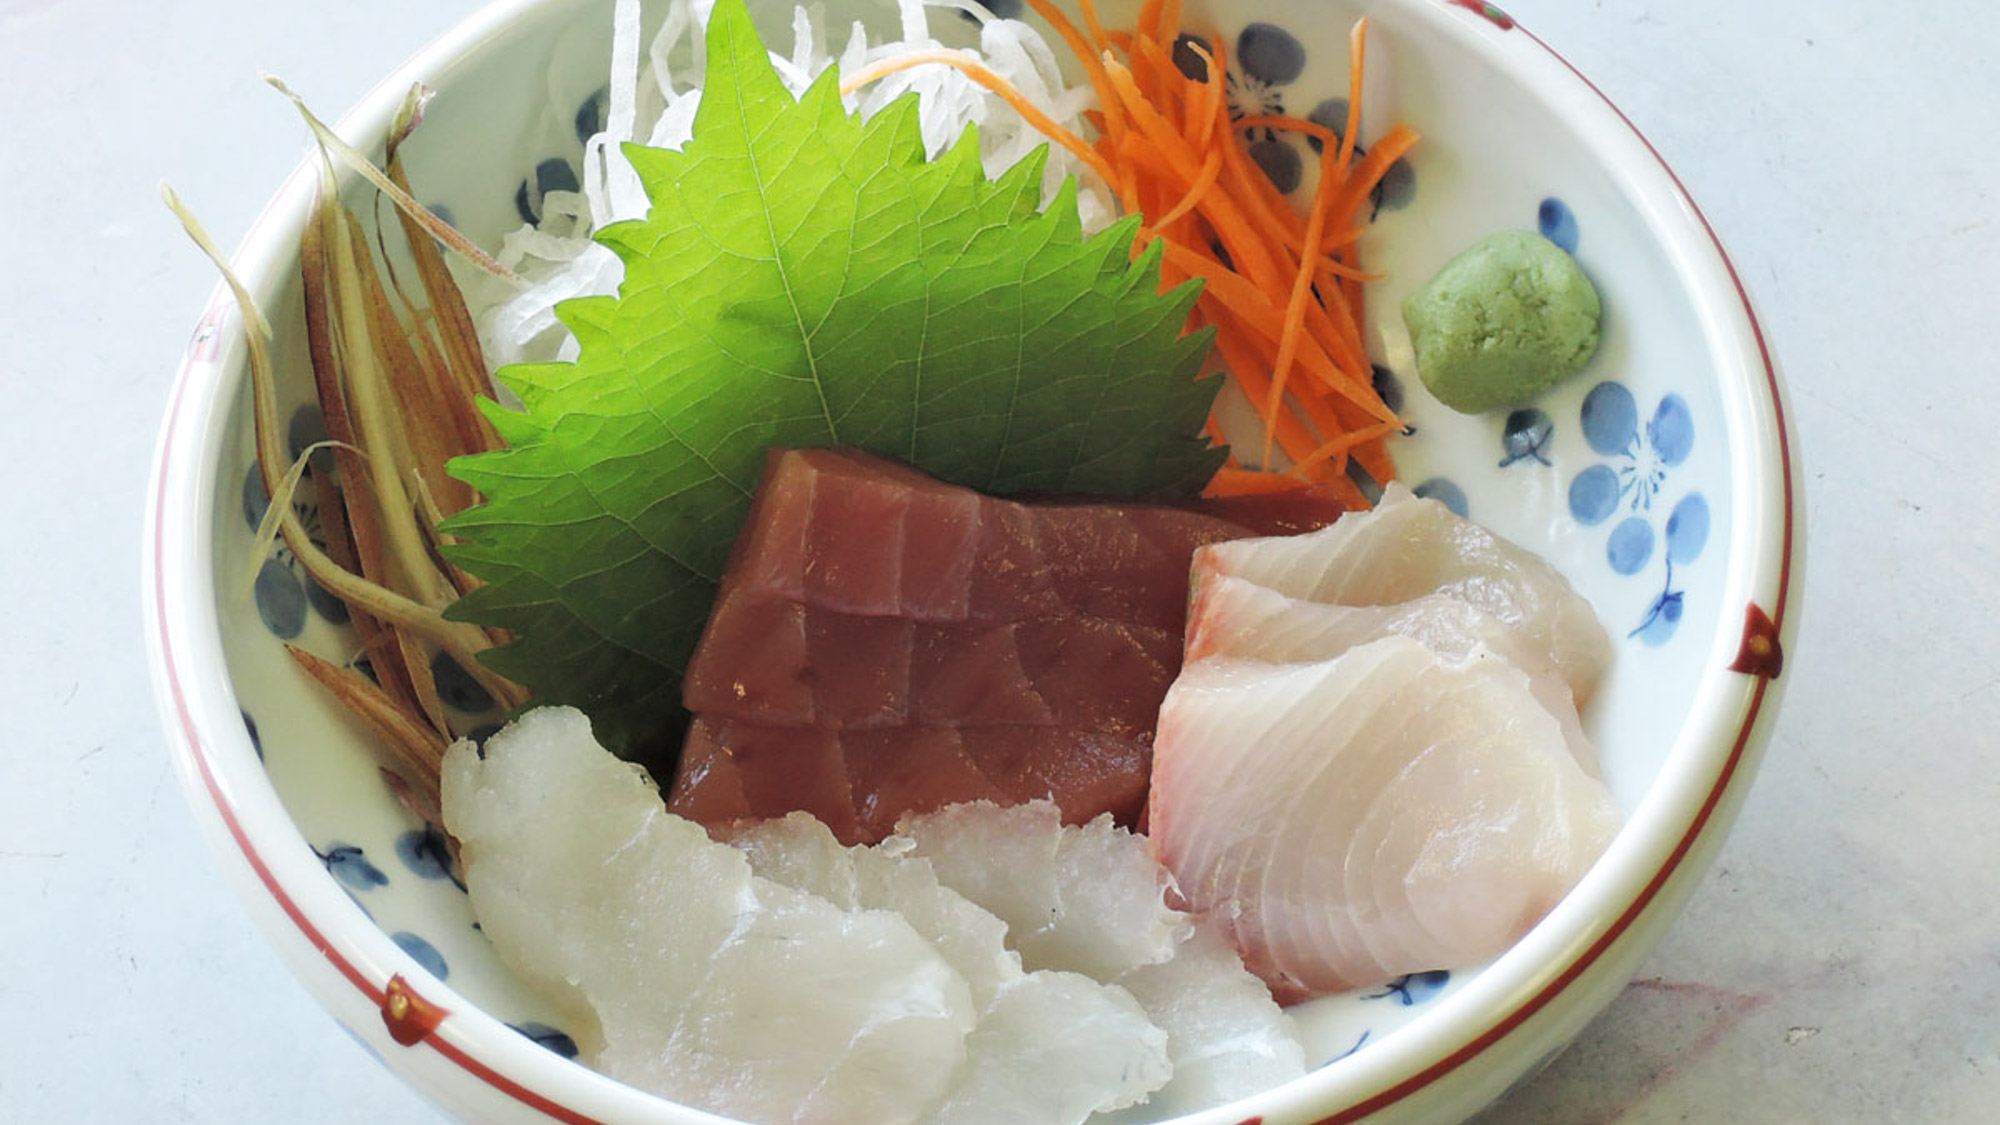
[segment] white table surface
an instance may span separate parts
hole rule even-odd
[[[1715,1122],[1992,1122],[2000,1100],[2000,582],[2000,525],[1988,474],[2000,475],[1995,334],[2000,312],[2000,21],[1973,0],[1679,0],[1675,3],[1515,0],[1506,7],[1600,84],[1661,149],[1705,208],[1756,294],[1789,383],[1805,464],[1808,577],[1783,714],[1763,772],[1719,863],[1635,983],[1552,1069],[1487,1114],[1481,1124]],[[13,701],[0,716],[0,1122],[438,1122],[438,1115],[346,1037],[265,949],[199,842],[169,764],[141,654],[138,566],[144,476],[173,366],[214,277],[156,201],[155,182],[167,178],[231,244],[303,149],[293,111],[256,81],[258,67],[281,73],[326,111],[349,104],[402,57],[475,6],[475,0],[0,1],[0,402],[0,690]]]

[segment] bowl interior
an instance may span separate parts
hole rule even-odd
[[[1477,5],[1253,0],[1190,8],[1191,23],[1216,26],[1248,74],[1231,93],[1244,112],[1330,113],[1346,91],[1347,31],[1363,8],[1372,20],[1363,145],[1399,118],[1426,138],[1385,190],[1366,243],[1369,266],[1385,275],[1370,291],[1366,320],[1371,349],[1416,431],[1396,451],[1405,481],[1552,559],[1593,602],[1614,639],[1615,664],[1586,717],[1617,802],[1635,818],[1675,779],[1714,771],[1690,726],[1741,701],[1714,681],[1736,647],[1761,509],[1746,499],[1745,482],[1763,472],[1741,405],[1753,373],[1713,290],[1711,248],[1689,242],[1698,229],[1640,143],[1538,44]],[[208,738],[218,768],[248,800],[268,789],[346,899],[323,910],[322,929],[373,923],[418,967],[462,997],[561,1054],[575,1051],[559,1021],[494,958],[444,860],[442,840],[405,811],[379,777],[361,731],[293,667],[280,646],[289,641],[346,664],[356,655],[339,606],[315,587],[285,550],[255,561],[251,537],[266,500],[252,466],[251,425],[241,348],[229,343],[200,454],[210,474],[205,515],[193,534],[213,562],[203,598],[216,624],[240,724]],[[407,155],[418,194],[486,246],[519,223],[536,190],[574,176],[581,145],[576,118],[604,82],[610,45],[609,4],[562,0],[526,6],[466,54],[425,75],[439,91]],[[1501,228],[1537,229],[1572,252],[1605,298],[1604,343],[1584,373],[1521,409],[1464,417],[1436,403],[1418,381],[1398,304],[1461,248]],[[1313,1064],[1373,1052],[1439,1012],[1490,966],[1438,966],[1438,971],[1298,1008]],[[279,268],[252,282],[276,333],[276,357],[295,448],[319,436],[292,262],[299,210],[279,207],[258,229]],[[1260,160],[1280,179],[1312,154],[1282,138],[1261,138]],[[869,0],[829,3],[829,27],[853,11],[882,27],[894,10]],[[1657,839],[1619,840],[1625,868],[1639,871],[1665,851]],[[1600,870],[1578,892],[1614,905],[1630,887]],[[752,11],[779,12],[773,45],[789,47],[788,8],[765,2]],[[1107,23],[1128,14],[1107,4]],[[318,515],[297,500],[310,528]]]

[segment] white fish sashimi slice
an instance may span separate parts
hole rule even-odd
[[[1043,800],[1005,808],[985,801],[960,804],[900,821],[896,834],[914,844],[913,854],[929,859],[939,881],[1001,918],[1009,927],[1008,945],[1020,954],[1025,968],[1077,972],[1107,982],[1138,966],[1166,960],[1189,931],[1189,919],[1165,904],[1166,878],[1143,839],[1115,826],[1107,814],[1079,827],[1065,827],[1054,803]]]
[[[1402,939],[1392,948],[1405,950],[1442,935],[1452,948],[1502,951],[1545,915],[1594,861],[1617,830],[1620,817],[1601,785],[1580,783],[1543,716],[1513,705],[1521,687],[1510,676],[1468,676],[1438,713],[1456,715],[1447,729],[1433,728],[1433,744],[1406,767],[1397,779],[1399,800],[1376,802],[1354,833],[1355,842],[1374,841],[1370,855],[1350,855],[1350,868],[1373,872],[1373,898],[1385,904],[1384,917],[1402,923]],[[1505,716],[1510,729],[1494,730],[1488,716]],[[1433,962],[1433,967],[1463,964],[1467,958]],[[1486,695],[1483,705],[1467,697]]]
[[[612,1078],[752,1122],[789,1122],[795,1125],[855,1121],[920,1122],[923,1105],[946,1090],[961,1065],[975,1018],[967,985],[900,916],[884,911],[843,911],[820,899],[759,879],[757,908],[738,935],[713,954],[704,986],[683,1001],[634,991],[614,1002],[599,1001],[607,1042],[593,1063]]]
[[[1119,980],[1167,1036],[1168,1056],[1173,1078],[1150,1098],[1144,1109],[1093,1123],[1103,1125],[1190,1113],[1273,1088],[1305,1073],[1305,1053],[1292,1019],[1274,1001],[1267,986],[1250,972],[1213,923],[1199,924],[1168,961],[1132,970]]]
[[[1432,594],[1392,605],[1340,605],[1302,600],[1231,574],[1205,574],[1189,616],[1185,661],[1230,657],[1272,663],[1304,663],[1330,659],[1355,646],[1390,635],[1408,636],[1448,661],[1465,660],[1483,648],[1522,669],[1529,677],[1537,698],[1564,726],[1565,742],[1588,774],[1599,775],[1597,752],[1582,728],[1575,700],[1595,685],[1594,675],[1581,684],[1562,678],[1580,669],[1560,666],[1557,656],[1541,643],[1550,639],[1510,627],[1495,616],[1452,594]]]
[[[1351,649],[1334,675],[1325,663],[1276,666],[1260,662],[1211,659],[1187,667],[1166,700],[1156,749],[1151,842],[1194,907],[1214,917],[1253,971],[1286,1003],[1327,991],[1328,964],[1365,976],[1372,959],[1363,929],[1374,922],[1374,905],[1352,887],[1346,858],[1352,828],[1375,796],[1366,786],[1341,784],[1346,777],[1389,774],[1410,754],[1407,712],[1373,705],[1434,662],[1435,657],[1413,642]],[[1263,794],[1263,805],[1251,812],[1233,800],[1212,806],[1192,795],[1203,790]]]
[[[1166,1035],[1128,993],[1074,973],[1039,970],[1004,986],[967,1041],[967,1061],[958,1083],[926,1120],[932,1125],[1078,1125],[1093,1114],[1135,1105],[1166,1083],[1171,1072]]]
[[[588,1015],[579,1044],[588,1063],[615,1078],[685,1104],[761,1124],[832,1120],[911,1123],[955,1081],[975,1015],[967,984],[905,920],[886,911],[853,911],[753,875],[742,852],[710,840],[700,826],[665,813],[659,794],[642,773],[597,746],[580,711],[554,708],[531,712],[488,741],[483,752],[464,742],[448,751],[442,773],[446,826],[460,842],[467,886],[485,934],[508,965]]]
[[[597,960],[600,948],[628,939],[632,959],[595,965],[604,974],[646,975],[650,986],[681,995],[696,989],[706,968],[701,960],[651,964],[635,952],[657,938],[705,951],[717,948],[736,930],[736,918],[754,902],[748,868],[739,857],[707,848],[705,832],[664,816],[657,792],[644,770],[573,745],[589,731],[579,712],[531,711],[494,738],[486,755],[463,742],[447,751],[440,777],[446,827],[459,842],[467,886],[483,932],[502,959],[542,995],[558,1002],[579,1032],[571,1032],[586,1055],[602,1046],[590,984],[572,966]],[[643,902],[649,895],[684,898],[688,907],[660,920],[603,911],[605,894]],[[658,872],[629,871],[617,860],[635,849],[677,857],[678,862]],[[663,924],[674,929],[671,935],[654,932]]]
[[[825,899],[846,909],[863,908],[854,859],[847,846],[841,844],[824,823],[806,813],[794,813],[778,819],[738,821],[713,832],[711,836],[743,853],[755,875]]]
[[[904,854],[893,847],[843,846],[826,825],[806,813],[795,812],[779,819],[735,824],[724,834],[725,842],[745,853],[757,875],[828,899],[846,908],[890,910],[902,915],[968,983],[976,1010],[984,1012],[1002,986],[1024,975],[1020,957],[1006,947],[1007,923],[939,882],[928,860]]]
[[[1172,1078],[1143,1107],[1113,1120],[1151,1120],[1217,1105],[1280,1083],[1304,1073],[1304,1053],[1295,1026],[1215,928],[1202,929],[1189,915],[1165,905],[1166,877],[1145,841],[1100,817],[1083,826],[1063,826],[1058,811],[1048,802],[1004,808],[983,801],[906,819],[884,846],[906,840],[914,844],[912,858],[928,859],[943,881],[1007,919],[1010,942],[1036,977],[1053,970],[1082,973],[1125,989],[1164,1034]]]
[[[1168,1037],[1124,989],[1071,972],[1023,972],[1020,957],[1005,947],[1007,924],[938,881],[930,860],[912,853],[910,840],[893,836],[879,846],[842,847],[827,827],[804,813],[782,818],[732,827],[726,841],[745,853],[757,873],[855,907],[897,910],[968,980],[980,1015],[966,1042],[966,1059],[938,1109],[923,1119],[934,1124],[1019,1121],[1024,1125],[1074,1125],[1095,1112],[1133,1105],[1168,1079]],[[1060,885],[1071,881],[1056,854],[1046,875]],[[1143,852],[1149,881],[1158,882],[1157,866]],[[830,1122],[853,1120],[838,1115],[818,1118]]]
[[[1390,485],[1374,510],[1348,514],[1324,529],[1304,535],[1230,541],[1200,548],[1194,558],[1194,583],[1198,592],[1210,574],[1232,575],[1301,600],[1352,606],[1386,606],[1440,593],[1456,597],[1526,635],[1536,650],[1546,652],[1574,689],[1579,707],[1586,703],[1610,658],[1609,640],[1590,605],[1551,565],[1528,551],[1459,516],[1436,500],[1418,498],[1399,483]]]
[[[1562,724],[1538,703],[1525,674],[1489,654],[1448,662],[1407,637],[1390,635],[1326,662],[1290,665],[1207,659],[1186,668],[1162,707],[1151,802],[1152,844],[1192,904],[1212,916],[1283,1002],[1344,990],[1406,973],[1473,963],[1499,954],[1577,882],[1617,829],[1619,815],[1604,784],[1586,774],[1564,746]]]

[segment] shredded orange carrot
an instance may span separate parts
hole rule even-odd
[[[1316,122],[1286,116],[1259,115],[1243,117],[1235,122],[1235,127],[1242,130],[1267,129],[1297,132],[1317,140],[1328,149],[1338,149],[1342,142],[1341,136],[1329,128]]]
[[[1210,148],[1214,138],[1218,119],[1226,123],[1227,118],[1224,50],[1219,45],[1212,53],[1197,45],[1190,48],[1203,61],[1208,75],[1198,118],[1198,125],[1190,134],[1190,140],[1200,149]],[[1221,151],[1221,146],[1217,146],[1215,151]]]
[[[1262,460],[1268,464],[1277,419],[1280,413],[1283,393],[1289,378],[1306,320],[1306,306],[1317,270],[1314,254],[1306,254],[1301,257],[1288,298],[1271,385],[1261,412],[1265,424]],[[1336,155],[1330,150],[1322,155],[1320,181],[1316,190],[1304,238],[1304,246],[1316,248],[1323,233],[1328,206],[1336,191]]]
[[[1360,146],[1367,20],[1357,21],[1351,33],[1347,115],[1342,128],[1281,114],[1230,118],[1225,96],[1229,61],[1221,37],[1209,32],[1179,45],[1202,61],[1200,78],[1184,73],[1174,53],[1182,32],[1182,0],[1143,0],[1132,31],[1105,29],[1093,0],[1077,0],[1080,25],[1045,0],[1027,0],[1076,56],[1100,104],[1083,115],[1097,135],[1087,141],[1049,119],[1001,77],[958,51],[924,50],[875,63],[845,78],[843,93],[914,65],[951,65],[1007,102],[1033,127],[1074,154],[1102,178],[1128,213],[1138,212],[1142,223],[1133,254],[1161,243],[1163,288],[1197,277],[1204,283],[1191,322],[1215,328],[1215,356],[1264,423],[1260,467],[1247,466],[1237,449],[1207,488],[1211,495],[1245,495],[1316,483],[1356,507],[1368,504],[1350,471],[1385,485],[1395,474],[1386,441],[1407,428],[1377,393],[1362,330],[1363,285],[1377,278],[1360,264],[1360,238],[1371,220],[1367,203],[1385,173],[1418,142],[1416,131],[1396,123],[1364,152]],[[1303,215],[1250,158],[1244,138],[1252,130],[1301,134],[1318,148],[1317,181]],[[1220,444],[1222,425],[1211,416],[1205,432]]]
[[[1180,218],[1194,210],[1214,185],[1222,168],[1222,156],[1219,150],[1211,152],[1194,181],[1173,208],[1159,218],[1148,223],[1155,230],[1164,231],[1174,225]]]
[[[1212,497],[1264,495],[1292,490],[1306,483],[1283,475],[1243,469],[1237,466],[1225,465],[1211,482],[1205,494]]]

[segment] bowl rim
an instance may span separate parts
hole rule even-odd
[[[1633,818],[1579,886],[1529,934],[1461,990],[1383,1043],[1253,1098],[1277,1116],[1337,1125],[1378,1113],[1460,1076],[1593,970],[1619,968],[1613,949],[1643,930],[1641,919],[1685,895],[1714,852],[1697,846],[1732,820],[1776,709],[1782,658],[1797,629],[1792,590],[1803,562],[1796,475],[1798,450],[1787,421],[1786,392],[1750,294],[1714,229],[1655,146],[1585,74],[1504,12],[1479,0],[1392,0],[1438,32],[1463,40],[1550,103],[1552,113],[1613,150],[1605,162],[1676,260],[1712,349],[1736,349],[1748,379],[1723,382],[1734,463],[1757,470],[1732,483],[1736,501],[1726,604],[1744,604],[1744,633],[1719,636],[1703,679],[1692,714]],[[381,1012],[383,1035],[404,1050],[428,1043],[447,1066],[429,1068],[424,1081],[445,1087],[468,1080],[552,1119],[576,1125],[608,1125],[610,1121],[720,1122],[724,1119],[638,1091],[533,1043],[426,971],[362,913],[315,858],[257,761],[227,677],[211,677],[222,662],[208,554],[218,443],[243,380],[240,315],[227,284],[218,282],[178,365],[152,463],[141,572],[149,664],[178,771],[219,858],[249,867],[236,887],[271,936],[304,943],[321,958],[315,992],[332,1007],[330,988]],[[471,14],[415,53],[367,93],[335,126],[346,138],[380,136],[411,81],[435,81],[527,18],[589,0],[499,0]],[[300,229],[319,169],[308,155],[254,221],[230,260],[268,303]],[[1219,1106],[1192,1119],[1233,1121],[1245,1111]]]

